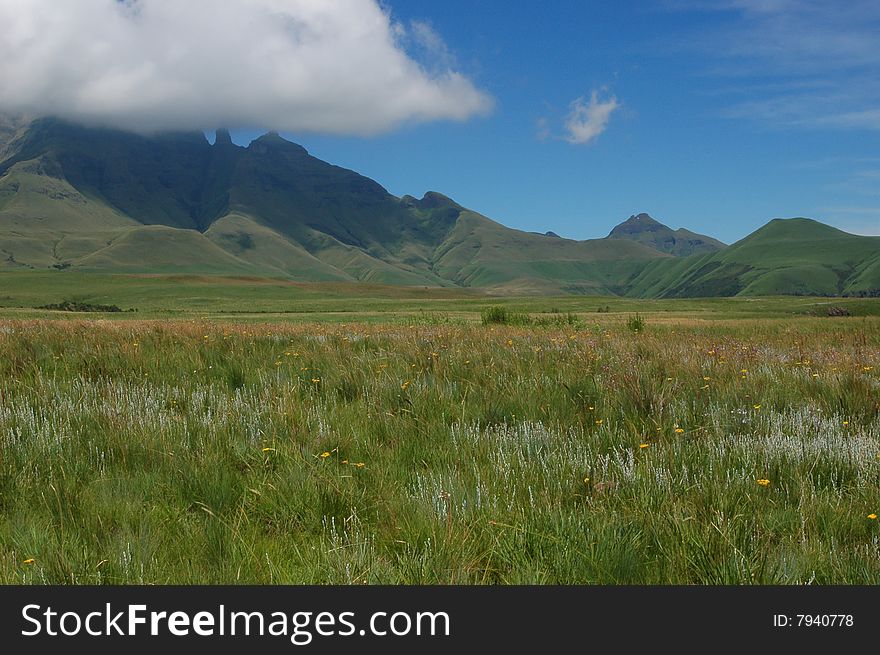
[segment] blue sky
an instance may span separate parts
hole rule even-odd
[[[427,67],[439,56],[494,99],[492,112],[463,122],[441,121],[405,126],[380,136],[361,137],[284,133],[319,157],[373,177],[396,195],[439,191],[499,222],[524,230],[551,231],[576,239],[600,237],[631,214],[644,211],[673,227],[686,227],[733,243],[774,217],[808,216],[854,233],[880,234],[880,3],[800,2],[782,0],[714,2],[587,2],[554,0],[537,3],[511,3],[498,0],[393,0],[383,3],[395,22],[428,26],[446,45],[423,53],[415,46],[408,51]],[[587,106],[595,92],[597,104],[616,102],[601,133],[584,143],[573,143],[565,124],[577,99]],[[253,131],[233,131],[234,140],[247,143]]]

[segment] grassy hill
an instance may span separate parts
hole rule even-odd
[[[621,280],[652,259],[666,259],[666,255],[636,242],[597,240],[577,241],[508,229],[476,213],[465,211],[459,218],[448,239],[438,249],[435,267],[440,275],[451,278],[463,286],[489,287],[520,292],[531,289],[607,294],[619,290]]]
[[[880,295],[880,238],[852,235],[810,219],[795,218],[774,220],[742,240],[715,254],[692,257],[677,261],[651,263],[633,280],[629,292],[640,297],[672,297],[786,295],[852,295],[873,296]]]

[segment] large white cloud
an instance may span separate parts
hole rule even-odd
[[[418,63],[402,46],[408,40],[426,41],[423,23],[407,28],[394,20],[373,0],[0,0],[0,111],[59,116],[78,121],[144,131],[222,126],[367,135],[387,131],[403,123],[445,119],[462,120],[490,110],[493,101],[462,74],[432,62]],[[434,48],[446,58],[445,45],[437,38]]]

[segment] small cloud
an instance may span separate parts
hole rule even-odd
[[[564,138],[570,143],[579,145],[586,144],[594,140],[606,130],[611,116],[621,105],[613,94],[608,100],[601,100],[598,91],[594,90],[591,94],[589,102],[585,102],[583,96],[571,102],[570,111],[565,122],[566,134]]]
[[[539,117],[536,122],[536,127],[537,137],[539,141],[544,141],[548,140],[551,136],[551,132],[548,119],[544,117]]]

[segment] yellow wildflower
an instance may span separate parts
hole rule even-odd
[[[768,479],[757,479],[757,484],[761,486],[766,487],[770,485],[770,480]]]

